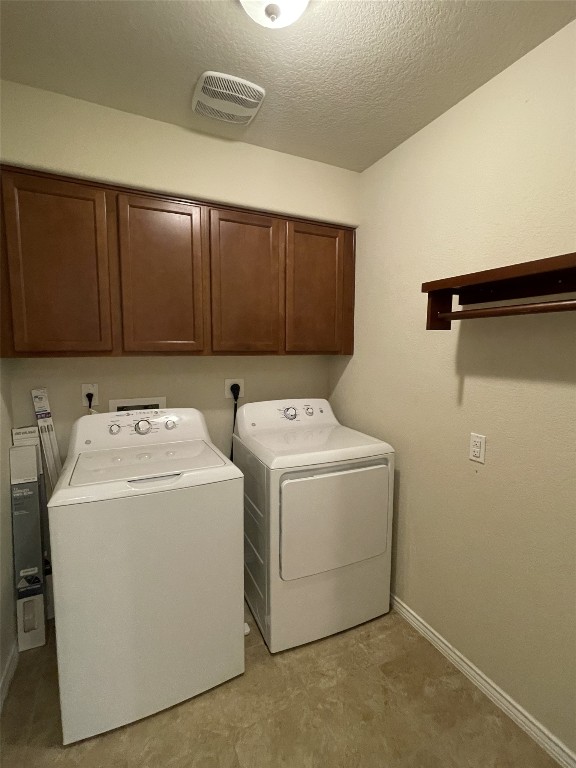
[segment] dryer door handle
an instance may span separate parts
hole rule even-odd
[[[172,474],[147,478],[127,481],[127,484],[131,487],[136,489],[160,487],[172,485],[178,481],[182,477],[182,473],[176,473]]]

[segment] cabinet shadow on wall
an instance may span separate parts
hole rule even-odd
[[[462,404],[466,377],[473,376],[515,380],[566,383],[576,383],[576,313],[571,313],[466,320],[460,322],[456,356],[456,372],[459,377],[458,402]],[[435,333],[447,333],[455,331],[454,324],[452,331],[435,331]]]

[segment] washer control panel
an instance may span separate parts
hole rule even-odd
[[[110,421],[108,427],[109,434],[113,436],[117,436],[121,439],[127,435],[138,436],[145,436],[151,434],[156,434],[160,432],[164,429],[171,430],[176,427],[177,421],[171,414],[164,411],[154,410],[142,410],[140,411],[130,411],[118,412],[109,414]]]
[[[123,447],[134,445],[142,445],[199,439],[210,440],[203,416],[198,410],[190,408],[175,409],[122,411],[92,415],[80,418],[74,426],[71,441],[79,445],[81,451]]]

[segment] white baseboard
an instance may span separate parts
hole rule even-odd
[[[4,668],[1,673],[0,680],[0,713],[17,667],[19,655],[17,645],[15,641],[14,643]]]
[[[401,600],[393,595],[393,605],[397,612],[421,634],[433,644],[444,656],[476,685],[488,698],[500,708],[521,728],[530,736],[552,757],[564,768],[576,768],[576,754],[572,751],[482,672]]]

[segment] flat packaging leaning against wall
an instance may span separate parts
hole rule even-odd
[[[14,551],[14,577],[17,605],[18,646],[20,651],[40,646],[45,644],[45,622],[43,564],[40,513],[40,505],[36,445],[21,445],[10,448],[11,497]]]

